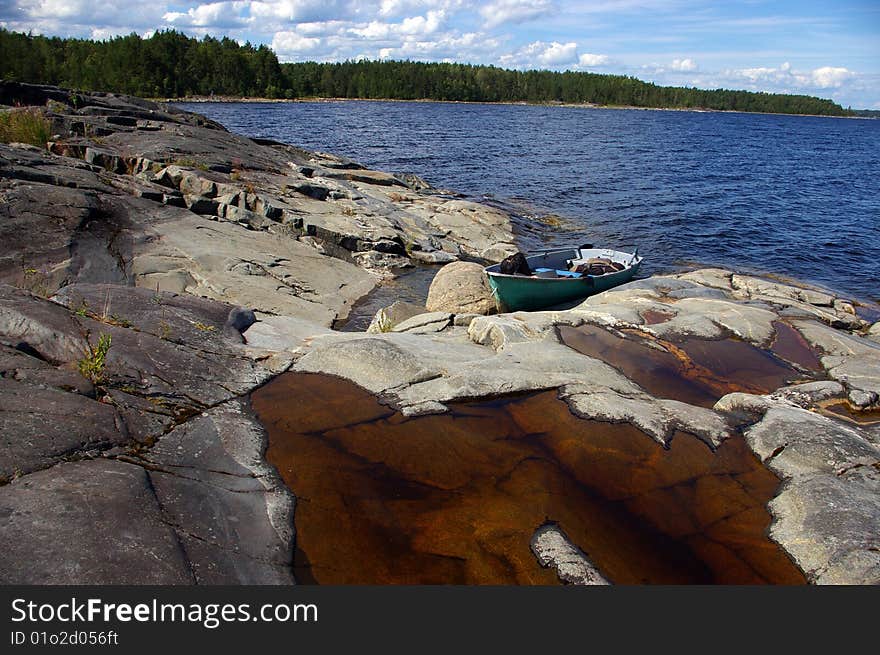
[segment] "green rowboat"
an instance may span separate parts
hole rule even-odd
[[[533,311],[593,295],[629,281],[635,276],[643,259],[638,253],[638,249],[631,253],[607,249],[586,247],[549,251],[526,257],[526,261],[534,274],[530,276],[505,274],[500,272],[500,263],[484,268],[494,295],[502,311]],[[623,269],[599,275],[571,273],[576,266],[588,264],[592,260],[609,260]]]

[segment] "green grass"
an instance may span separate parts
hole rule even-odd
[[[101,384],[104,380],[104,371],[106,363],[106,357],[111,345],[111,334],[100,334],[97,345],[93,347],[87,339],[87,351],[85,355],[78,363],[78,369],[81,375],[96,385]]]
[[[51,123],[40,108],[17,108],[0,113],[0,143],[24,143],[44,148],[52,136]]]

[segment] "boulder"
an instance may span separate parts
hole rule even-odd
[[[415,304],[402,301],[396,301],[390,305],[382,308],[377,311],[366,331],[369,333],[380,333],[389,331],[399,324],[417,315],[424,313],[425,308]]]
[[[428,312],[471,313],[485,315],[495,313],[498,309],[482,265],[470,262],[453,262],[441,268],[430,285],[426,306]]]

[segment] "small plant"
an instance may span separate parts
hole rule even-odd
[[[201,331],[208,332],[212,332],[216,330],[216,327],[212,325],[207,325],[198,321],[193,323],[195,328]]]
[[[200,170],[205,171],[209,170],[207,164],[198,161],[193,158],[189,157],[183,157],[177,159],[172,162],[172,165],[181,166],[179,167],[195,168]]]
[[[111,345],[111,335],[102,333],[98,339],[97,345],[93,347],[87,337],[86,342],[86,354],[78,363],[78,369],[81,375],[96,385],[103,384],[107,354]]]
[[[132,322],[125,318],[119,316],[115,314],[111,314],[110,317],[106,318],[104,322],[111,325],[114,325],[125,328],[129,328],[132,327]]]
[[[35,295],[46,298],[50,295],[49,286],[49,274],[44,270],[25,266],[23,270],[23,287]]]
[[[237,181],[241,179],[244,168],[241,158],[236,157],[231,160],[231,168],[230,179],[233,181]]]
[[[401,202],[406,200],[406,197],[396,192],[393,192],[389,194],[389,200],[392,202]]]
[[[349,207],[344,207],[341,211],[342,214],[346,216],[355,216],[356,214],[355,210],[353,208]]]
[[[169,340],[171,333],[171,327],[166,321],[162,320],[159,324],[158,329],[159,334],[158,335],[160,339],[165,340]]]
[[[393,323],[384,310],[380,310],[372,321],[367,330],[368,333],[387,333],[392,331],[393,327]]]
[[[82,317],[88,317],[88,304],[85,299],[81,299],[80,303],[75,312],[76,315]]]
[[[58,114],[63,114],[69,111],[70,107],[64,103],[56,100],[51,99],[47,101],[46,106],[47,111]]]
[[[51,123],[41,108],[16,108],[8,111],[0,112],[0,143],[25,143],[45,149],[47,142],[51,140],[52,132]]]

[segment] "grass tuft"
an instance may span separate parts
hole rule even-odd
[[[111,345],[111,335],[102,333],[99,337],[98,342],[96,346],[92,346],[88,339],[86,343],[87,349],[85,356],[78,363],[78,369],[81,375],[96,385],[101,384],[104,380],[104,376],[107,354]]]
[[[28,108],[15,108],[11,110],[0,112],[0,143],[24,143],[36,146],[41,148],[45,148],[52,135],[51,123],[41,108],[32,107]]]

